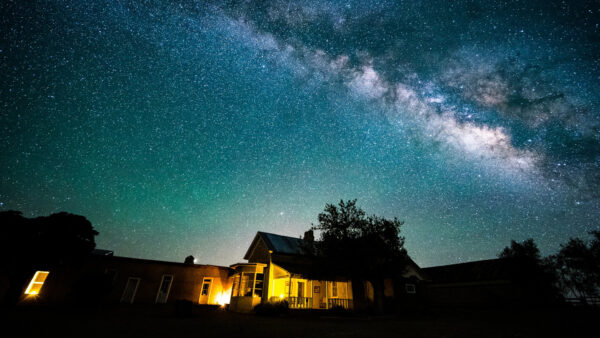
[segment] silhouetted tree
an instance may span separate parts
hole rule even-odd
[[[194,256],[190,255],[186,257],[184,261],[184,264],[188,264],[193,265],[195,261],[195,260]]]
[[[396,218],[390,220],[373,215],[368,217],[363,210],[356,206],[356,200],[345,201],[341,200],[338,206],[331,204],[326,205],[323,213],[318,215],[319,225],[313,225],[312,229],[321,231],[320,240],[317,244],[318,249],[327,257],[334,260],[354,279],[361,281],[369,281],[373,284],[376,307],[378,311],[383,311],[383,278],[403,271],[408,261],[406,252],[404,248],[404,238],[400,236],[400,228],[403,223]]]
[[[560,297],[560,292],[557,286],[557,277],[555,268],[550,259],[542,259],[538,248],[533,239],[530,238],[520,243],[512,240],[510,247],[505,247],[499,255],[500,259],[507,260],[511,277],[513,283],[522,287],[524,292],[530,297],[534,304],[547,303],[555,303]]]
[[[0,253],[3,258],[0,262],[0,268],[8,277],[10,285],[6,300],[13,303],[18,299],[23,285],[33,274],[34,270],[47,269],[54,269],[66,266],[76,266],[83,262],[95,247],[94,237],[98,234],[93,228],[91,224],[85,217],[64,212],[53,214],[49,216],[30,219],[23,217],[21,212],[15,211],[0,212]]]
[[[562,244],[559,252],[552,257],[558,271],[560,285],[564,292],[568,295],[585,299],[587,297],[598,295],[600,287],[600,231],[595,231],[590,233],[593,237],[589,244],[578,238],[571,238],[567,244]]]

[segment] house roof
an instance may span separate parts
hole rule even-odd
[[[258,240],[262,239],[270,251],[276,254],[297,255],[314,255],[314,247],[309,243],[303,239],[258,231],[253,241],[243,259],[248,259],[254,246],[256,245]]]
[[[428,278],[435,283],[454,283],[477,282],[489,281],[510,280],[511,271],[510,268],[510,262],[500,259],[491,259],[441,266],[422,268]]]
[[[114,252],[110,250],[100,249],[93,249],[92,251],[92,255],[99,256],[114,256]]]
[[[261,239],[273,255],[272,262],[291,272],[300,274],[311,275],[326,275],[331,274],[340,276],[344,274],[343,267],[336,263],[318,254],[315,245],[301,238],[297,238],[259,231],[255,236],[243,259],[249,259],[254,249]],[[412,266],[417,274],[421,276],[421,268],[408,256],[408,266]]]

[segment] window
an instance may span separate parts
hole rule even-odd
[[[241,281],[240,292],[240,296],[249,297],[253,296],[252,295],[253,286],[254,282],[254,273],[243,273],[242,276]]]
[[[201,296],[208,296],[210,291],[210,287],[211,285],[212,279],[204,279],[201,292]]]
[[[264,274],[262,273],[257,273],[256,276],[254,292],[254,297],[262,297],[263,282],[264,278]]]
[[[239,296],[240,274],[236,274],[234,277],[232,291],[232,297],[236,297]]]
[[[405,284],[405,289],[406,293],[410,294],[414,294],[416,293],[416,289],[415,284]]]
[[[140,278],[134,277],[129,277],[122,296],[121,298],[121,302],[124,303],[133,303],[134,298],[138,287],[140,282]]]
[[[49,273],[48,271],[36,271],[25,292],[25,294],[31,295],[35,295],[39,294],[44,283]]]
[[[338,283],[334,281],[333,283],[332,281],[332,298],[337,298],[338,296]]]
[[[173,279],[173,275],[163,275],[161,283],[159,287],[159,288],[156,299],[156,303],[166,303],[169,294]]]

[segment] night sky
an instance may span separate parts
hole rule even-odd
[[[593,1],[276,1],[41,1],[3,0],[0,5],[0,210],[21,210],[27,218],[65,210],[86,216],[98,230],[97,247],[114,250],[117,255],[184,262],[186,255],[194,255],[200,263],[227,265],[240,261],[257,230],[298,237],[314,223],[326,204],[354,198],[367,213],[402,219],[407,251],[420,266],[428,266],[492,258],[511,241],[534,237],[544,255],[553,253],[573,235],[588,239],[587,231],[600,229],[600,5]]]

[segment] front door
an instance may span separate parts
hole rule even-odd
[[[203,281],[199,300],[199,304],[208,304],[211,290],[212,282],[212,278],[204,278]]]
[[[298,288],[297,297],[300,298],[304,298],[304,282],[298,282],[297,284]]]

